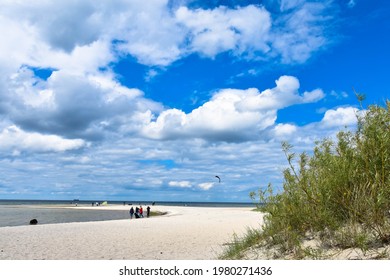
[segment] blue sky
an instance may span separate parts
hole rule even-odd
[[[355,115],[359,107],[353,89],[367,96],[365,104],[383,104],[390,96],[388,84],[390,69],[390,5],[387,1],[349,0],[306,1],[302,0],[215,1],[174,0],[38,1],[31,4],[26,1],[0,1],[0,143],[0,199],[63,199],[205,201],[249,201],[249,192],[266,186],[270,182],[280,190],[286,161],[281,149],[281,141],[290,141],[296,151],[311,151],[314,141],[335,135],[340,129],[353,128],[356,123]],[[222,178],[219,184],[216,174]]]

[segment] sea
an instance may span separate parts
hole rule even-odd
[[[97,205],[101,205],[102,203],[110,205],[132,205],[136,206],[141,205],[149,205],[153,209],[153,205],[176,206],[201,207],[256,207],[253,203],[216,202],[188,202],[146,201],[110,201],[74,200],[0,200],[0,227],[29,225],[30,220],[34,219],[38,220],[38,224],[48,224],[63,223],[82,222],[97,221],[114,220],[129,219],[129,215],[128,210],[101,210],[97,211],[84,209],[74,209],[78,206],[87,206],[102,207]]]

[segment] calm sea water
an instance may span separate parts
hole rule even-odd
[[[76,202],[80,206],[90,206],[97,201],[93,201],[45,200],[0,200],[0,227],[9,226],[13,226],[28,225],[31,219],[37,219],[39,224],[67,223],[74,222],[100,221],[107,220],[129,219],[129,215],[128,210],[101,210],[97,211],[80,209],[81,210],[74,209]],[[253,203],[226,203],[216,202],[212,203],[208,202],[155,202],[156,205],[177,206],[208,207],[254,207]],[[122,201],[108,201],[108,205],[149,205],[152,207],[153,202],[149,201],[138,201],[134,202]],[[73,209],[57,208],[60,206],[68,206],[73,208]]]

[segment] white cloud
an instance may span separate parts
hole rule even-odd
[[[89,25],[88,17],[85,17],[85,13],[94,14],[93,8],[88,1],[67,1],[59,3],[52,1],[37,1],[32,4],[23,1],[16,4],[11,1],[0,3],[0,30],[3,39],[0,48],[0,60],[5,61],[0,69],[9,66],[9,71],[15,70],[22,65],[27,65],[42,68],[53,68],[62,69],[67,68],[71,71],[96,71],[98,67],[105,65],[113,60],[110,48],[110,38],[107,38],[99,27],[105,24],[103,18],[97,27],[91,26],[85,29],[83,25]],[[23,44],[19,43],[23,39]],[[12,52],[12,56],[7,55]]]
[[[302,3],[302,1],[282,1],[281,5],[282,15],[273,15],[263,7],[251,5],[234,8],[229,8],[222,6],[209,9],[191,9],[185,6],[170,5],[169,0],[151,0],[146,2],[142,0],[127,1],[123,0],[97,2],[90,0],[83,1],[37,1],[32,4],[22,1],[15,5],[14,1],[1,2],[0,29],[3,39],[0,48],[2,54],[13,52],[13,58],[0,57],[9,64],[17,65],[22,63],[39,67],[68,68],[79,71],[84,70],[92,71],[116,61],[118,55],[131,55],[143,64],[153,66],[167,66],[177,60],[194,53],[209,57],[214,57],[223,52],[229,52],[233,55],[250,59],[274,59],[279,56],[286,63],[300,63],[305,61],[316,51],[325,45],[328,40],[325,36],[325,23],[328,19],[322,15],[329,3]],[[19,38],[23,38],[23,44],[19,43]]]
[[[28,59],[37,62],[48,63],[54,55],[66,64],[66,57],[87,59],[87,65],[108,63],[115,60],[110,49],[111,42],[115,42],[114,48],[124,54],[130,54],[143,64],[166,66],[177,60],[194,52],[209,57],[214,57],[220,53],[228,51],[241,56],[245,54],[248,58],[281,56],[285,63],[306,61],[312,54],[326,44],[323,22],[327,19],[321,16],[328,3],[302,3],[302,1],[281,1],[282,16],[274,19],[264,7],[250,5],[233,9],[222,6],[211,9],[198,9],[192,10],[184,6],[177,7],[172,11],[168,0],[155,0],[146,2],[141,0],[105,2],[88,1],[66,1],[59,3],[51,1],[38,1],[33,5],[23,2],[16,6],[12,2],[0,4],[4,14],[2,26],[10,28],[1,33],[10,33],[3,44],[14,46],[15,39],[23,37],[25,42],[13,52],[20,50],[22,55],[29,54]],[[97,52],[88,49],[97,43],[105,48]],[[92,62],[89,54],[93,54]]]
[[[28,24],[35,28],[39,33],[40,39],[45,41],[56,49],[61,49],[67,52],[70,52],[77,46],[87,45],[95,41],[99,36],[100,30],[103,26],[103,22],[97,18],[96,9],[93,1],[88,0],[84,1],[68,1],[64,2],[44,1],[36,1],[32,3],[20,1],[17,5],[4,3],[2,8],[4,13],[12,18],[18,18],[24,24]],[[41,16],[43,14],[46,16]]]
[[[202,183],[198,184],[199,188],[203,189],[204,190],[209,190],[214,187],[214,183],[213,183],[205,182],[207,183]]]
[[[171,187],[190,188],[192,186],[190,182],[188,181],[171,181],[167,184]]]
[[[334,109],[329,109],[321,108],[321,115],[323,112],[323,118],[318,122],[313,122],[303,126],[299,126],[292,124],[279,124],[275,126],[271,133],[272,139],[278,139],[282,141],[287,141],[294,145],[306,150],[306,151],[310,151],[314,145],[315,142],[326,138],[336,140],[337,133],[341,130],[347,129],[351,131],[355,130],[357,122],[357,115],[363,114],[365,110],[359,110],[353,107],[341,107]]]
[[[1,15],[0,12],[0,33],[2,36],[2,41],[0,45],[0,72],[2,76],[7,75],[18,69],[21,64],[31,61],[30,53],[30,49],[36,47],[40,46],[35,37],[34,30],[29,26],[23,25],[16,21]],[[20,43],[21,38],[23,38],[23,44]],[[10,55],[12,52],[12,56]]]
[[[299,87],[299,82],[295,77],[287,76],[282,76],[276,82],[276,87],[260,92],[254,88],[245,90],[229,89],[221,90],[214,95],[211,100],[187,114],[178,109],[169,109],[162,112],[155,121],[151,120],[151,122],[143,129],[142,134],[146,137],[154,139],[175,139],[179,137],[202,138],[211,140],[234,141],[241,141],[251,139],[258,137],[259,133],[275,124],[277,110],[296,104],[319,101],[324,95],[322,90],[317,89],[311,92],[306,92],[301,96],[298,91]]]
[[[102,40],[97,40],[88,45],[76,46],[70,53],[58,52],[50,52],[50,51],[38,53],[36,60],[37,60],[36,65],[42,65],[42,63],[53,68],[60,69],[63,71],[67,71],[73,74],[78,73],[97,73],[99,67],[104,67],[114,60],[114,59],[109,42]]]
[[[24,152],[61,152],[83,148],[83,147],[88,146],[86,142],[80,139],[65,139],[55,135],[42,135],[44,134],[26,132],[15,126],[9,126],[1,131],[0,136],[0,149],[4,152],[13,151],[13,153]]]
[[[144,64],[159,65],[166,65],[181,57],[178,47],[181,43],[180,27],[176,25],[173,17],[169,14],[168,1],[164,0],[152,0],[147,2],[139,0],[126,1],[122,0],[96,2],[96,1],[88,0],[84,1],[63,1],[59,3],[52,1],[36,1],[32,4],[25,2],[21,2],[16,5],[13,1],[0,3],[1,12],[0,17],[1,26],[8,27],[2,34],[10,33],[11,36],[4,37],[2,45],[18,46],[12,50],[16,57],[23,55],[23,63],[35,66],[34,62],[41,65],[53,63],[71,64],[75,68],[93,66],[104,66],[116,59],[112,55],[112,49],[122,50],[126,54],[131,54]],[[21,45],[20,38],[24,38]]]
[[[187,41],[189,42],[187,47],[183,48],[184,53],[190,53],[195,52],[208,57],[214,57],[220,53],[229,51],[234,55],[251,59],[271,59],[280,58],[283,63],[302,63],[309,59],[313,53],[326,46],[329,42],[325,30],[330,25],[326,24],[331,18],[324,16],[325,10],[333,6],[331,2],[308,2],[301,0],[285,0],[280,3],[281,15],[273,15],[263,7],[251,5],[232,9],[222,6],[211,9],[198,9],[192,10],[186,7],[181,7],[177,9],[175,14],[177,21],[185,27]]]
[[[325,34],[326,27],[330,28],[331,24],[325,25],[331,18],[325,15],[326,9],[332,7],[331,1],[316,2],[288,0],[289,1],[282,1],[282,11],[288,10],[281,17],[277,19],[273,26],[273,30],[270,34],[272,43],[272,49],[275,54],[281,56],[282,62],[287,63],[301,63],[307,61],[312,55],[315,52],[326,46],[330,41]]]
[[[115,23],[109,27],[117,29],[110,35],[121,42],[118,44],[117,49],[124,53],[133,55],[141,63],[148,65],[156,65],[165,66],[171,64],[172,62],[181,58],[183,54],[181,48],[185,34],[185,30],[183,30],[181,26],[177,25],[176,21],[169,9],[167,0],[155,0],[146,2],[142,0],[137,0],[133,1],[123,1],[127,4],[124,10],[119,12],[121,16],[119,22],[115,19],[117,15],[113,13]]]
[[[334,110],[333,109],[326,111],[323,118],[321,122],[321,125],[326,128],[337,127],[349,126],[357,123],[357,109],[352,107],[348,107],[344,108],[341,107]]]
[[[288,136],[290,136],[296,132],[297,130],[297,126],[290,124],[279,124],[275,126],[274,131],[276,137],[280,138]]]
[[[145,81],[150,81],[154,79],[152,78],[154,78],[160,73],[154,69],[150,69],[146,74],[145,77]]]
[[[259,51],[267,52],[269,48],[267,42],[268,34],[271,24],[271,18],[269,13],[264,8],[253,6],[249,6],[232,10],[222,6],[211,10],[202,10],[204,9],[191,10],[186,7],[180,7],[175,13],[178,22],[188,28],[190,43],[189,49],[207,56],[213,57],[219,53],[231,50],[240,54],[244,52]]]
[[[318,89],[317,89],[310,92],[304,92],[302,101],[304,102],[302,103],[309,103],[316,102],[320,100],[325,97],[325,95],[322,90]]]
[[[112,74],[91,74],[71,73],[66,70],[55,70],[45,82],[35,77],[33,71],[23,66],[19,71],[12,76],[6,83],[7,87],[3,100],[13,105],[5,107],[8,119],[24,129],[33,130],[43,133],[56,134],[72,138],[101,138],[105,133],[121,131],[128,133],[134,133],[138,126],[143,125],[149,119],[152,112],[158,112],[163,108],[160,104],[144,98],[142,91],[125,87],[115,81]]]

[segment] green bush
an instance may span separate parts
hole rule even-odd
[[[251,193],[251,197],[259,199],[259,208],[266,213],[263,227],[261,233],[261,240],[266,244],[278,247],[281,251],[294,253],[298,251],[302,252],[301,246],[308,234],[321,237],[324,244],[332,244],[341,248],[356,247],[364,251],[374,244],[381,244],[390,242],[389,212],[390,208],[390,101],[386,101],[386,107],[371,106],[366,110],[361,110],[357,115],[357,128],[355,132],[345,131],[338,132],[336,141],[325,139],[317,143],[311,156],[303,153],[298,156],[291,152],[292,147],[287,143],[281,144],[289,165],[284,172],[283,192],[274,194],[271,185],[265,190],[260,190],[256,193]]]

